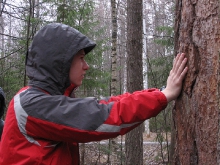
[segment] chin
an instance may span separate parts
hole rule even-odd
[[[78,87],[82,85],[82,82],[77,82],[79,83],[75,82],[71,82],[71,84],[74,84],[74,86]]]
[[[76,87],[77,85],[78,87],[82,85],[82,81],[81,83],[76,83]]]

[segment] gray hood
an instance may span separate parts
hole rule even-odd
[[[3,90],[0,86],[0,95],[5,101],[5,95]]]
[[[30,46],[27,58],[26,68],[27,74],[30,80],[28,85],[38,87],[48,92],[53,95],[59,94],[63,94],[70,85],[69,74],[71,64],[73,57],[79,50],[83,49],[87,55],[90,51],[94,48],[96,44],[87,37],[75,29],[69,26],[63,24],[57,23],[53,23],[47,25],[37,32],[33,39],[32,45]]]
[[[5,99],[5,95],[3,90],[0,86],[0,99],[1,103],[0,112],[0,119],[1,119],[4,113],[5,107],[6,106]]]

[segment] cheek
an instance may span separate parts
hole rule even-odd
[[[72,79],[74,75],[74,68],[75,67],[71,66],[69,74],[69,78]]]
[[[70,67],[70,75],[74,73],[74,72],[77,67],[76,64],[78,63],[72,62],[71,66]]]
[[[77,77],[78,74],[80,74],[80,67],[82,67],[78,64],[79,65],[72,65],[70,69],[69,76],[71,78]]]

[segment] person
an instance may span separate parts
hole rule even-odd
[[[5,126],[0,147],[0,164],[3,165],[39,164],[44,165],[61,165],[79,164],[79,150],[78,143],[83,143],[112,138],[125,134],[149,118],[155,116],[166,107],[168,102],[177,98],[180,93],[182,87],[182,83],[187,71],[186,65],[187,61],[184,54],[178,54],[174,61],[173,67],[167,80],[166,88],[162,92],[157,89],[148,89],[131,93],[125,93],[121,95],[108,97],[99,100],[94,97],[78,98],[72,97],[75,89],[80,86],[85,75],[89,67],[84,57],[97,45],[86,36],[75,29],[67,25],[58,23],[52,23],[45,26],[36,33],[34,37],[27,56],[26,69],[29,79],[28,86],[22,88],[14,97],[11,101],[6,115]]]
[[[0,86],[0,140],[1,142],[1,137],[3,130],[4,126],[4,122],[2,118],[3,118],[4,113],[6,105],[5,100],[5,95],[3,90]]]

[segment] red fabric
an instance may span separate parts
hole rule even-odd
[[[155,116],[161,111],[161,106],[163,110],[165,107],[166,109],[167,101],[164,95],[159,91],[155,89],[154,90],[150,89],[152,90],[148,90],[149,96],[148,94],[148,99],[152,101],[149,103],[147,103],[146,98],[146,96],[142,94],[147,92],[145,90],[136,92],[132,93],[134,94],[126,93],[124,94],[119,96],[113,97],[115,96],[111,97],[108,101],[102,101],[102,103],[115,102],[115,103],[108,118],[105,122],[105,124],[112,124],[117,125],[133,123],[134,122],[148,119]],[[148,106],[144,108],[141,105],[137,112],[135,107],[139,105],[135,104],[126,104],[133,101],[134,103],[134,100],[138,100],[138,104],[140,105],[144,104]],[[158,100],[160,100],[160,106],[158,106]],[[129,109],[134,111],[127,111],[124,109]],[[156,94],[157,98],[158,96],[158,99],[154,99]],[[130,106],[131,105],[135,106],[134,108]],[[123,116],[123,120],[121,120],[122,115]],[[120,99],[120,104],[119,102]]]
[[[73,85],[72,83],[66,90],[64,93],[65,96],[70,96],[71,94],[71,93],[75,87],[74,83]]]
[[[17,126],[17,122],[14,111],[13,106],[14,108],[14,102],[13,99],[10,103],[5,123],[4,133],[2,137],[2,140],[0,144],[0,165],[33,165],[37,163],[43,165],[79,165],[79,147],[78,143],[69,142],[65,142],[49,141],[42,139],[35,139],[39,142],[40,146],[34,145],[32,143],[28,142]],[[38,121],[46,122],[42,120],[36,119],[29,117],[26,127],[29,127],[29,121],[38,124],[42,124]],[[6,148],[10,148],[13,153],[13,157],[10,156],[10,153],[7,152]],[[43,133],[47,134],[48,133],[41,130],[37,130],[39,134]],[[57,144],[56,150],[54,147],[47,147]],[[29,87],[25,87],[23,90],[27,89]],[[54,124],[52,127],[56,127]],[[16,138],[16,141],[12,140]],[[46,124],[51,124],[50,122]]]

